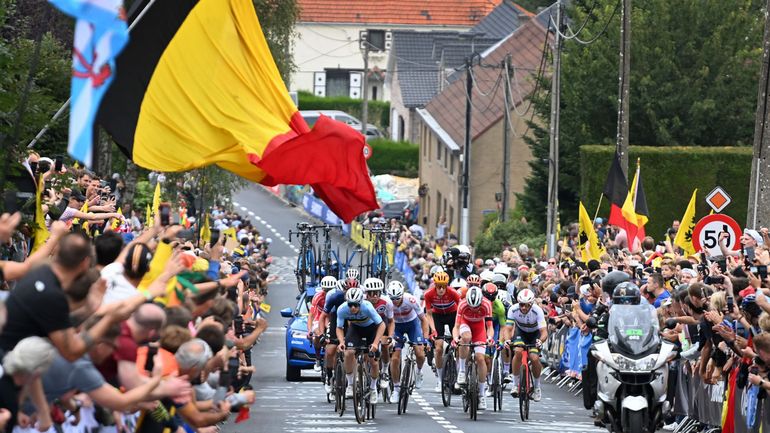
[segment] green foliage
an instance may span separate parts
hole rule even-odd
[[[289,83],[291,73],[297,69],[293,61],[293,42],[295,38],[295,24],[299,16],[300,8],[296,0],[253,0],[254,5],[264,34],[269,47],[284,83]]]
[[[753,127],[764,20],[761,0],[740,0],[736,2],[704,2],[700,0],[650,0],[633,3],[630,112],[630,142],[654,146],[740,146],[752,143]],[[565,41],[562,59],[559,189],[558,193],[561,221],[575,220],[580,184],[580,146],[587,144],[614,144],[616,135],[618,88],[619,14],[615,14],[604,33],[592,45],[583,45],[571,40]],[[532,138],[528,141],[533,152],[532,171],[524,192],[518,198],[528,220],[545,229],[548,165],[541,161],[548,158],[548,123],[550,116],[549,96],[542,94],[534,98],[536,113],[545,126],[532,125]],[[588,22],[580,36],[581,40],[588,40],[599,34],[613,14],[617,0],[599,0],[598,6],[588,15],[594,0],[575,0],[568,12],[576,30],[588,16]],[[650,171],[645,180],[671,175],[654,164],[645,164]],[[550,81],[543,80],[543,89],[550,89]],[[604,178],[605,171],[589,173]]]
[[[309,92],[303,91],[298,91],[299,110],[341,110],[361,120],[362,100],[342,96],[340,97],[318,97]],[[390,103],[383,101],[369,101],[368,110],[368,122],[382,128],[386,128],[389,126],[390,114]]]
[[[520,219],[514,218],[501,223],[497,223],[497,213],[493,213],[486,216],[484,222],[484,226],[486,227],[480,235],[476,237],[474,253],[476,257],[490,258],[500,255],[504,244],[516,246],[522,244],[526,244],[531,248],[538,250],[545,244],[545,236],[536,224],[528,223]]]
[[[646,230],[647,234],[659,240],[674,219],[681,219],[689,202],[694,188],[698,188],[696,220],[710,212],[704,197],[716,186],[722,186],[734,201],[723,211],[741,224],[746,220],[749,181],[752,159],[752,149],[745,147],[672,147],[630,146],[630,185],[635,166],[632,162],[641,159],[641,175],[650,215]],[[590,145],[580,147],[580,197],[592,217],[605,184],[615,147]],[[606,219],[609,214],[609,202],[604,198],[599,214]],[[562,221],[575,221],[578,217],[575,213]]]
[[[419,151],[419,146],[413,144],[405,141],[396,141],[381,138],[368,141],[372,149],[372,157],[367,161],[369,167],[373,174],[390,174],[404,177],[413,178],[418,177]]]

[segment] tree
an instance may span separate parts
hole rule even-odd
[[[537,13],[540,9],[548,7],[553,4],[556,0],[517,0],[516,3],[527,10],[532,12]]]
[[[296,35],[295,24],[299,16],[300,9],[296,0],[253,0],[265,37],[282,78],[285,84],[289,82],[291,73],[297,68],[293,61],[293,42]]]
[[[759,0],[742,0],[735,2],[705,2],[698,0],[649,0],[633,2],[630,137],[632,144],[663,146],[677,145],[724,146],[750,144],[753,132],[753,116],[761,53],[763,2]],[[594,43],[585,46],[573,39],[565,41],[562,59],[561,119],[559,193],[560,216],[562,222],[576,220],[579,192],[579,146],[587,144],[614,144],[616,135],[619,27],[619,14],[614,13],[617,0],[597,0],[597,6],[591,11],[594,0],[576,0],[568,12],[572,30],[577,30],[584,21],[588,21],[579,38],[585,42],[598,37]],[[546,125],[532,124],[532,137],[528,142],[533,152],[532,171],[524,191],[519,197],[525,217],[545,230],[545,206],[547,194],[547,165],[541,161],[548,156],[548,120],[550,116],[550,100],[546,94],[534,98],[537,115]],[[550,89],[548,80],[544,79],[543,88]]]

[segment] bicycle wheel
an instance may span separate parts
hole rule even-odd
[[[305,272],[308,277],[309,275],[311,279],[311,283],[315,284],[316,280],[315,267],[316,263],[315,262],[315,253],[313,249],[312,245],[306,250]]]
[[[366,403],[364,393],[364,377],[363,366],[359,363],[357,365],[353,383],[353,404],[356,420],[359,424],[363,423],[365,419]]]
[[[454,390],[454,386],[456,379],[456,363],[453,353],[447,353],[444,362],[444,368],[442,372],[442,388],[441,386],[442,402],[445,408],[451,406],[451,400]]]
[[[345,410],[345,399],[346,381],[346,377],[342,360],[338,359],[334,372],[334,381],[335,403],[335,411],[339,412],[342,417]]]
[[[519,389],[519,398],[520,414],[522,421],[527,421],[529,413],[529,400],[530,386],[528,374],[528,369],[526,365],[522,365],[522,370],[520,374]]]
[[[409,384],[413,379],[411,376],[412,371],[411,360],[407,358],[404,363],[404,367],[402,373],[400,382],[402,385],[400,388],[399,399],[398,414],[405,414],[407,410],[407,407],[409,395]]]
[[[496,352],[493,358],[492,363],[492,382],[490,386],[493,396],[493,407],[494,411],[502,410],[502,379],[501,374],[502,368],[500,360],[499,352]]]
[[[477,419],[477,414],[479,402],[479,382],[476,363],[475,362],[475,357],[472,357],[468,363],[467,374],[467,378],[466,380],[468,388],[469,411],[470,419],[475,420]]]

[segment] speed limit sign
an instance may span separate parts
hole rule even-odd
[[[696,251],[703,251],[710,256],[721,256],[722,253],[719,247],[719,236],[724,232],[728,233],[725,243],[727,250],[734,250],[736,251],[740,249],[740,238],[742,234],[741,228],[735,220],[728,216],[723,214],[714,214],[703,217],[695,226],[692,235],[692,243]]]

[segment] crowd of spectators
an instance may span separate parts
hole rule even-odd
[[[211,235],[208,242],[197,239],[196,230],[154,214],[150,221],[114,212],[119,199],[115,188],[89,171],[61,167],[53,160],[32,154],[23,164],[30,177],[42,176],[45,188],[42,209],[50,238],[36,249],[33,236],[41,236],[41,230],[24,211],[0,215],[0,409],[0,431],[23,433],[54,431],[86,432],[100,427],[125,432],[216,432],[233,411],[241,418],[248,417],[248,407],[256,398],[248,383],[252,375],[251,350],[267,327],[260,308],[271,282],[269,244],[245,217],[215,206],[210,213]],[[130,203],[122,202],[123,210],[130,209]]]

